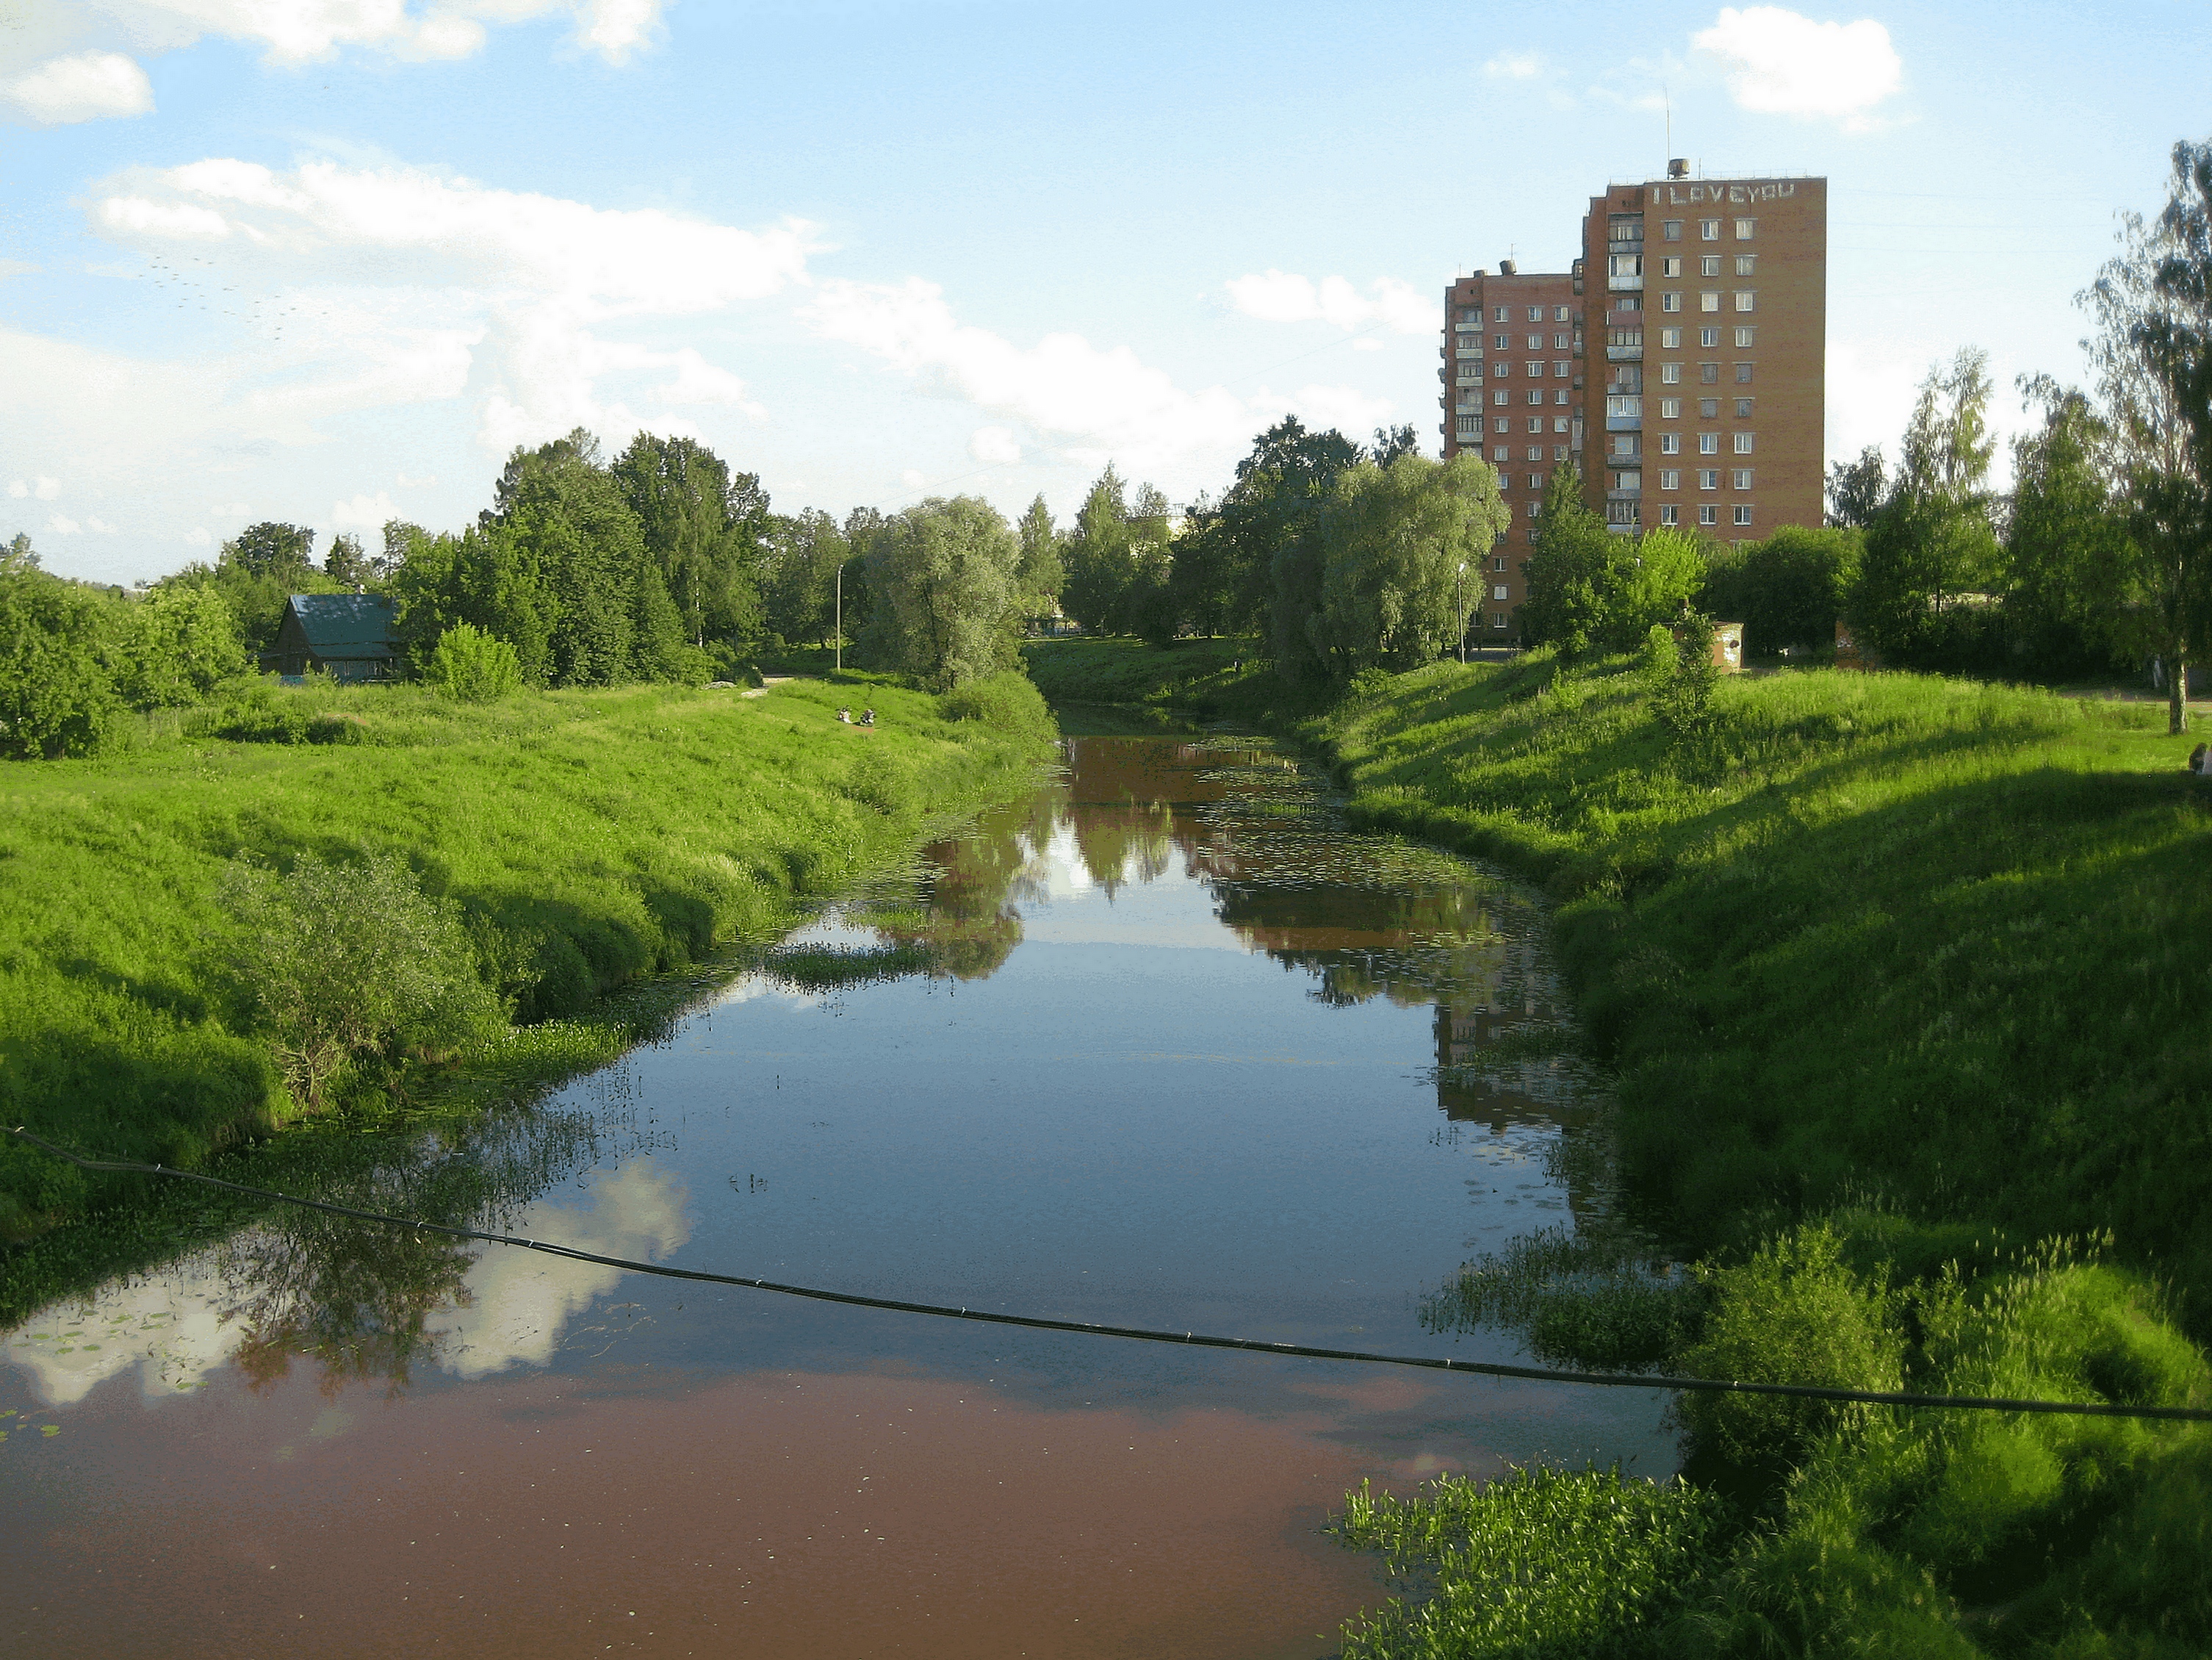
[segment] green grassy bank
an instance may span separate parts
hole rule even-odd
[[[1230,637],[1189,638],[1162,649],[1130,637],[1075,637],[1031,641],[1022,648],[1025,669],[1040,690],[1055,706],[1085,704],[1139,708],[1202,719],[1255,719],[1285,700],[1285,690],[1251,640]]]
[[[466,1050],[381,1073],[377,1102],[337,1100],[326,1117],[374,1110],[396,1088],[412,1098],[512,1089],[605,1058],[654,1014],[654,997],[626,991],[734,942],[772,939],[809,897],[830,893],[908,848],[929,819],[1018,789],[1043,753],[1050,721],[1026,684],[937,699],[852,675],[846,684],[796,681],[762,695],[662,687],[519,695],[488,707],[459,707],[413,687],[261,690],[231,706],[167,716],[107,758],[0,765],[0,1115],[60,1142],[110,1156],[191,1166],[302,1117],[231,968],[237,920],[218,900],[226,874],[246,860],[280,872],[310,856],[333,866],[393,856],[467,928],[483,972],[510,1002],[517,1024]],[[13,1141],[0,1144],[0,1233],[15,1243],[0,1268],[12,1291],[52,1276],[30,1259],[52,1254],[58,1230],[139,1191],[131,1178],[91,1178]],[[839,723],[839,704],[875,706],[873,730]]]
[[[2212,1403],[2212,803],[2156,709],[1929,678],[1808,672],[1723,681],[1703,734],[1680,741],[1652,714],[1647,681],[1628,660],[1571,667],[1540,654],[1506,667],[1437,666],[1372,686],[1304,728],[1334,755],[1358,820],[1506,862],[1547,885],[1589,1043],[1618,1075],[1620,1161],[1642,1220],[1692,1267],[1668,1275],[1601,1240],[1548,1242],[1514,1260],[1480,1262],[1431,1302],[1437,1319],[1521,1324],[1552,1357],[1854,1387],[2172,1404]],[[1601,1475],[1553,1483],[1444,1484],[1411,1505],[1352,1505],[1346,1537],[1425,1574],[1433,1593],[1353,1623],[1346,1654],[2194,1656],[2212,1648],[2212,1442],[2205,1426],[1804,1407],[1690,1396],[1691,1479],[1724,1505],[1615,1501]]]

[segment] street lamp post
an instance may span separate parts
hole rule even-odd
[[[835,635],[836,671],[842,675],[842,561],[836,571],[836,607]]]
[[[1467,615],[1464,605],[1463,586],[1466,561],[1459,562],[1455,581],[1455,602],[1457,609],[1458,633],[1458,660],[1462,666],[1465,662]]]

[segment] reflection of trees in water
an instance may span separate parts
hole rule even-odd
[[[886,948],[913,965],[908,971],[969,980],[984,979],[1001,967],[1024,936],[1019,905],[1041,900],[1048,891],[1046,854],[1058,824],[1066,787],[1055,785],[983,815],[964,833],[927,848],[920,890],[854,908],[853,919],[871,927]]]
[[[394,1393],[409,1387],[416,1367],[436,1358],[442,1341],[434,1316],[470,1302],[464,1281],[481,1248],[442,1236],[285,1207],[217,1250],[215,1261],[224,1286],[221,1317],[241,1329],[234,1359],[257,1390],[287,1376],[295,1359],[319,1365],[324,1393],[335,1395],[346,1383],[382,1379]],[[417,1136],[349,1145],[337,1152],[341,1164],[314,1185],[312,1195],[336,1203],[453,1225],[501,1231],[521,1207],[595,1158],[602,1150],[599,1126],[583,1114],[531,1114],[503,1117],[470,1128],[441,1146]]]

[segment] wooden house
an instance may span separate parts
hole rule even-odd
[[[354,682],[388,679],[398,673],[395,605],[390,598],[358,593],[295,594],[288,598],[274,648],[260,654],[261,666],[289,678],[319,671],[337,680]]]

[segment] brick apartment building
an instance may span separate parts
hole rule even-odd
[[[1590,200],[1583,224],[1583,254],[1568,273],[1521,274],[1512,265],[1455,281],[1446,291],[1444,454],[1477,449],[1497,470],[1513,525],[1492,554],[1471,640],[1511,638],[1534,521],[1552,468],[1571,459],[1582,473],[1587,503],[1620,534],[1676,524],[1728,540],[1759,539],[1782,526],[1823,523],[1826,181],[1820,178],[1690,179],[1686,163],[1674,162],[1667,179],[1613,186]]]

